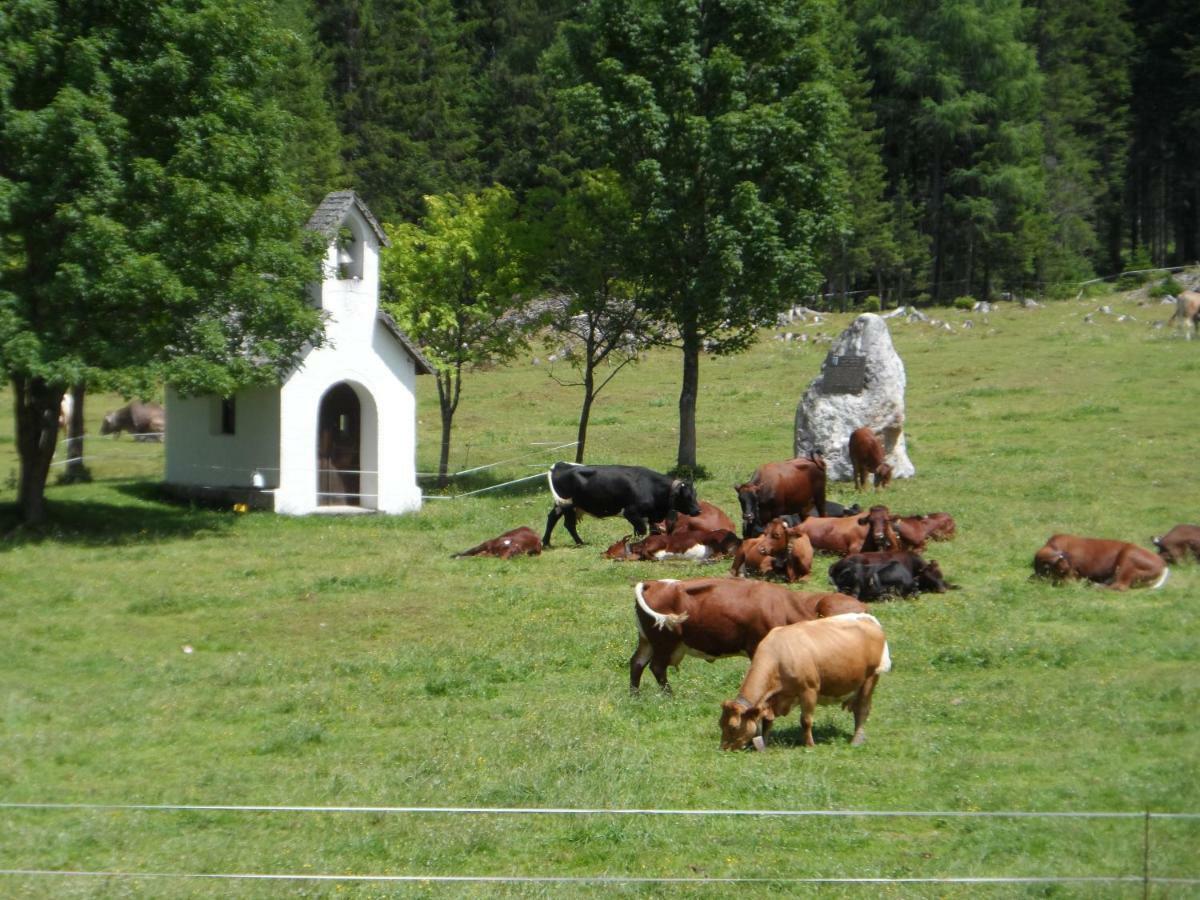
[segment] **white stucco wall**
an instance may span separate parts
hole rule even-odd
[[[166,392],[167,429],[165,453],[166,482],[174,484],[203,487],[251,487],[254,471],[260,471],[269,488],[278,482],[280,435],[280,399],[276,388],[257,388],[240,391],[234,398],[236,410],[235,435],[220,434],[220,398],[214,396],[182,397],[169,386]]]

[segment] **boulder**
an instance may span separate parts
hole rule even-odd
[[[862,314],[833,342],[817,378],[812,381],[796,409],[794,455],[799,456],[815,448],[825,457],[829,481],[852,480],[853,473],[848,454],[849,434],[864,425],[873,429],[884,446],[887,462],[893,467],[893,477],[901,478],[914,476],[915,469],[907,454],[904,432],[906,375],[903,363],[895,349],[886,323],[879,315]]]

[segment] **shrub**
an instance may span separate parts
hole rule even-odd
[[[879,312],[882,307],[881,301],[879,297],[874,295],[869,295],[863,302],[862,309],[866,312]]]
[[[975,306],[976,302],[975,298],[969,295],[965,295],[957,298],[952,303],[953,307],[957,309],[970,311]]]
[[[1149,289],[1149,297],[1156,299],[1168,296],[1176,296],[1185,288],[1176,280],[1172,276],[1168,275],[1158,283],[1153,285]]]

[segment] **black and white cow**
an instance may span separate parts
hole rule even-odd
[[[668,531],[677,514],[699,515],[700,511],[694,486],[689,482],[637,466],[594,466],[557,462],[548,473],[548,483],[555,503],[548,515],[543,545],[549,548],[552,531],[561,517],[577,545],[583,543],[576,530],[577,514],[584,513],[597,517],[606,517],[621,514],[629,521],[638,535],[646,535],[649,523],[667,520]]]

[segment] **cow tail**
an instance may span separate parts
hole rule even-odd
[[[1169,575],[1169,567],[1164,567],[1162,574],[1159,578],[1151,587],[1151,589],[1157,589],[1162,587],[1167,582]]]
[[[643,590],[645,582],[638,582],[635,587],[635,594],[637,605],[653,622],[655,627],[661,630],[667,630],[678,631],[681,624],[688,619],[688,613],[674,614],[661,614],[649,607],[645,600]]]
[[[876,669],[876,673],[886,673],[891,671],[892,665],[888,644],[885,640],[879,664]]]

